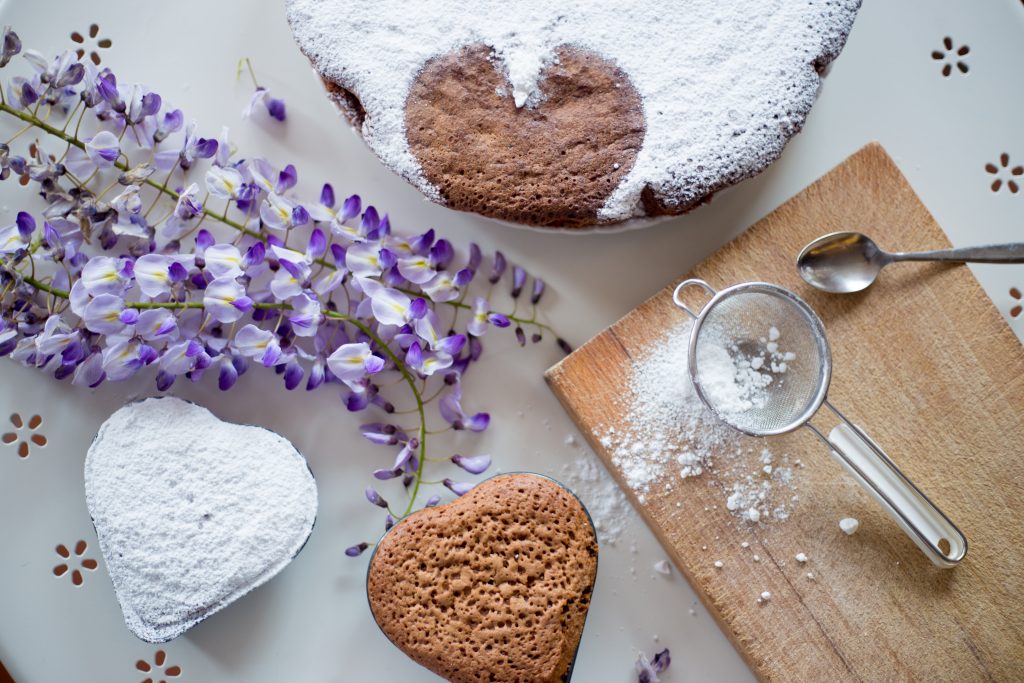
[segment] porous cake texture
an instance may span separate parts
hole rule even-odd
[[[552,683],[567,680],[579,644],[596,577],[598,554],[596,535],[586,511],[574,495],[549,478],[530,474],[501,475],[486,481],[452,503],[412,514],[383,537],[370,563],[367,586],[372,613],[388,638],[414,660],[453,683]]]
[[[312,530],[317,510],[317,488],[306,461],[286,439],[263,428],[223,422],[203,407],[172,397],[146,399],[120,408],[102,425],[87,454],[85,464],[85,491],[87,505],[97,532],[99,545],[128,627],[138,638],[150,642],[168,641],[281,572],[303,546]]]
[[[721,189],[759,172],[778,157],[788,139],[800,130],[817,94],[823,68],[839,54],[859,8],[860,0],[635,0],[502,0],[407,2],[400,0],[286,0],[288,19],[296,41],[327,85],[327,92],[381,160],[433,200],[451,207],[536,226],[581,228],[688,211]]]

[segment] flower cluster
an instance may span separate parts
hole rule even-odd
[[[209,373],[227,391],[251,365],[272,368],[288,390],[337,387],[348,411],[374,410],[361,435],[390,452],[373,477],[402,482],[407,502],[397,513],[373,488],[366,491],[370,502],[387,510],[387,526],[416,507],[427,456],[428,419],[443,420],[443,429],[481,431],[488,427],[489,414],[464,408],[462,378],[482,353],[482,338],[492,328],[513,328],[520,344],[539,341],[550,328],[536,320],[536,305],[544,293],[544,282],[509,264],[500,252],[487,259],[474,243],[460,259],[453,245],[430,230],[409,237],[395,234],[387,216],[353,196],[340,200],[330,184],[324,184],[315,202],[297,196],[298,172],[293,165],[276,166],[261,158],[236,156],[226,127],[215,137],[202,137],[195,122],[147,87],[120,83],[113,72],[80,62],[69,52],[49,61],[30,49],[23,52],[16,33],[4,30],[0,68],[21,52],[30,69],[28,75],[10,77],[0,91],[0,112],[25,124],[0,150],[0,180],[13,176],[36,189],[47,205],[38,216],[22,210],[10,225],[0,226],[0,353],[86,388],[150,371],[161,392],[179,381],[197,381]],[[456,455],[442,459],[475,476],[490,466],[490,457]],[[489,301],[507,275],[512,311],[499,313]],[[407,389],[407,411],[397,411],[383,385]],[[12,142],[30,130],[40,135],[22,156],[12,153]],[[472,484],[446,478],[439,483],[461,496]],[[516,315],[528,298],[530,315]],[[358,544],[347,551],[357,555],[367,544]]]

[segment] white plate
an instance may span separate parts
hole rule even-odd
[[[984,166],[1008,152],[1013,166],[1024,162],[1024,99],[1018,66],[1024,62],[1024,7],[1020,0],[866,2],[843,53],[833,67],[804,130],[768,172],[716,196],[710,206],[641,231],[577,238],[522,231],[432,205],[378,163],[337,116],[293,43],[279,2],[198,2],[165,3],[10,0],[0,5],[0,21],[14,25],[27,45],[51,52],[73,46],[68,36],[95,23],[113,46],[98,52],[123,80],[146,82],[212,133],[228,123],[243,154],[262,154],[278,163],[295,162],[307,197],[326,179],[341,193],[355,192],[389,212],[398,229],[437,228],[460,246],[472,238],[543,275],[551,287],[542,307],[569,342],[580,344],[868,141],[880,140],[957,245],[1024,239],[1024,193],[993,192]],[[381,531],[381,518],[361,493],[384,455],[357,436],[358,417],[349,417],[330,391],[285,393],[276,377],[255,369],[226,395],[208,384],[175,387],[174,392],[208,406],[223,419],[260,424],[286,435],[308,456],[320,487],[321,507],[316,530],[296,561],[265,586],[168,644],[154,647],[136,640],[125,628],[102,562],[75,587],[69,573],[55,578],[56,546],[86,541],[85,558],[99,559],[81,488],[85,448],[103,419],[130,398],[153,392],[149,378],[84,392],[5,361],[0,363],[0,421],[11,414],[40,415],[47,446],[31,446],[29,458],[18,458],[15,445],[0,447],[0,657],[19,683],[143,681],[135,662],[166,652],[164,667],[181,666],[180,682],[437,681],[393,649],[373,624],[363,593],[365,559],[345,559],[342,549]],[[603,547],[597,589],[576,669],[576,681],[633,682],[634,650],[671,647],[675,663],[665,681],[752,680],[745,666],[679,575],[663,579],[651,566],[665,555],[630,509],[628,527],[615,547]],[[560,356],[551,343],[521,351],[504,335],[490,334],[484,366],[469,376],[466,394],[474,408],[491,410],[494,426],[481,438],[465,437],[446,444],[453,451],[490,452],[505,470],[536,470],[566,480],[564,465],[588,454],[564,442],[575,430],[543,383],[541,372]],[[235,64],[242,55],[253,58],[260,80],[288,103],[288,123],[242,122],[239,116],[252,87],[235,81]],[[976,268],[983,286],[1019,336],[1024,332],[1024,315],[1010,320],[1011,287],[1024,288],[1024,266]],[[941,62],[931,59],[946,35],[968,48],[969,74],[941,75]],[[0,222],[37,201],[10,181],[0,185]],[[866,230],[886,246],[885,226],[822,225],[822,232],[843,228]],[[5,121],[0,134],[16,129]]]

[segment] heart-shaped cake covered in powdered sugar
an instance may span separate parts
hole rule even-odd
[[[286,0],[287,17],[298,47],[311,61],[330,97],[379,158],[433,201],[457,209],[533,226],[579,229],[689,211],[722,189],[766,169],[801,128],[817,94],[824,69],[842,50],[861,0],[497,0],[409,2],[402,0]]]
[[[129,629],[142,640],[155,643],[169,640],[273,577],[302,549],[312,529],[317,511],[317,487],[305,460],[286,439],[263,428],[222,422],[205,408],[169,397],[148,399],[122,407],[103,424],[85,459],[85,498],[97,533],[98,541]]]
[[[386,636],[415,661],[452,682],[553,683],[568,680],[584,626],[597,573],[598,545],[594,528],[584,507],[572,493],[546,476],[511,473],[485,481],[460,498],[444,506],[422,510],[399,523],[381,539],[370,563],[366,586],[372,613]]]

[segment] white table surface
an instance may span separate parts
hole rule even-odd
[[[341,196],[356,193],[389,213],[398,230],[410,232],[433,226],[459,246],[475,239],[487,249],[499,248],[550,283],[542,309],[571,344],[579,345],[867,142],[877,139],[885,146],[956,245],[1024,239],[1024,192],[991,191],[986,165],[1008,152],[1012,166],[1024,162],[1024,90],[1024,4],[1019,0],[965,2],[926,0],[866,1],[844,52],[832,68],[805,128],[771,169],[690,215],[632,233],[577,236],[522,231],[435,206],[385,169],[338,117],[290,36],[281,2],[102,2],[9,0],[0,4],[0,20],[14,26],[27,46],[53,52],[70,46],[69,33],[95,22],[114,45],[100,54],[122,80],[144,82],[196,119],[209,135],[227,123],[242,153],[297,165],[306,197],[329,179]],[[85,556],[99,559],[80,478],[85,448],[100,423],[125,400],[154,392],[150,377],[89,393],[4,361],[0,365],[0,417],[40,414],[49,443],[22,461],[8,445],[0,448],[0,656],[19,683],[142,681],[134,663],[165,649],[168,665],[183,667],[178,681],[437,681],[393,648],[374,625],[364,597],[365,558],[351,560],[341,554],[347,544],[378,535],[382,519],[361,494],[382,454],[357,436],[361,416],[349,416],[330,392],[283,392],[278,377],[254,370],[226,395],[208,383],[175,386],[173,392],[204,404],[224,419],[261,424],[286,436],[308,457],[319,483],[321,506],[315,533],[296,561],[267,585],[168,644],[155,647],[137,640],[124,627],[103,562],[79,587],[52,574],[58,545],[87,541]],[[634,652],[669,646],[675,661],[665,681],[750,681],[750,672],[682,578],[656,576],[651,565],[665,555],[633,510],[617,547],[603,547],[598,582],[574,678],[583,682],[631,682]],[[492,454],[501,468],[555,473],[584,452],[565,443],[575,429],[543,382],[542,372],[561,356],[551,343],[520,351],[507,336],[491,333],[482,368],[469,375],[466,391],[471,407],[492,412],[492,427],[480,438],[455,439],[452,446]],[[252,86],[235,80],[235,64],[242,55],[252,57],[260,79],[289,105],[287,125],[239,120]],[[1010,319],[1012,285],[1024,289],[1024,266],[975,267],[978,278],[1018,335],[1024,335],[1024,315]],[[969,73],[944,77],[931,55],[947,36],[969,47]],[[9,221],[18,208],[37,206],[35,199],[10,181],[0,185],[0,221]],[[822,226],[822,230],[864,229],[885,243],[885,225]],[[950,306],[990,304],[949,301]]]

